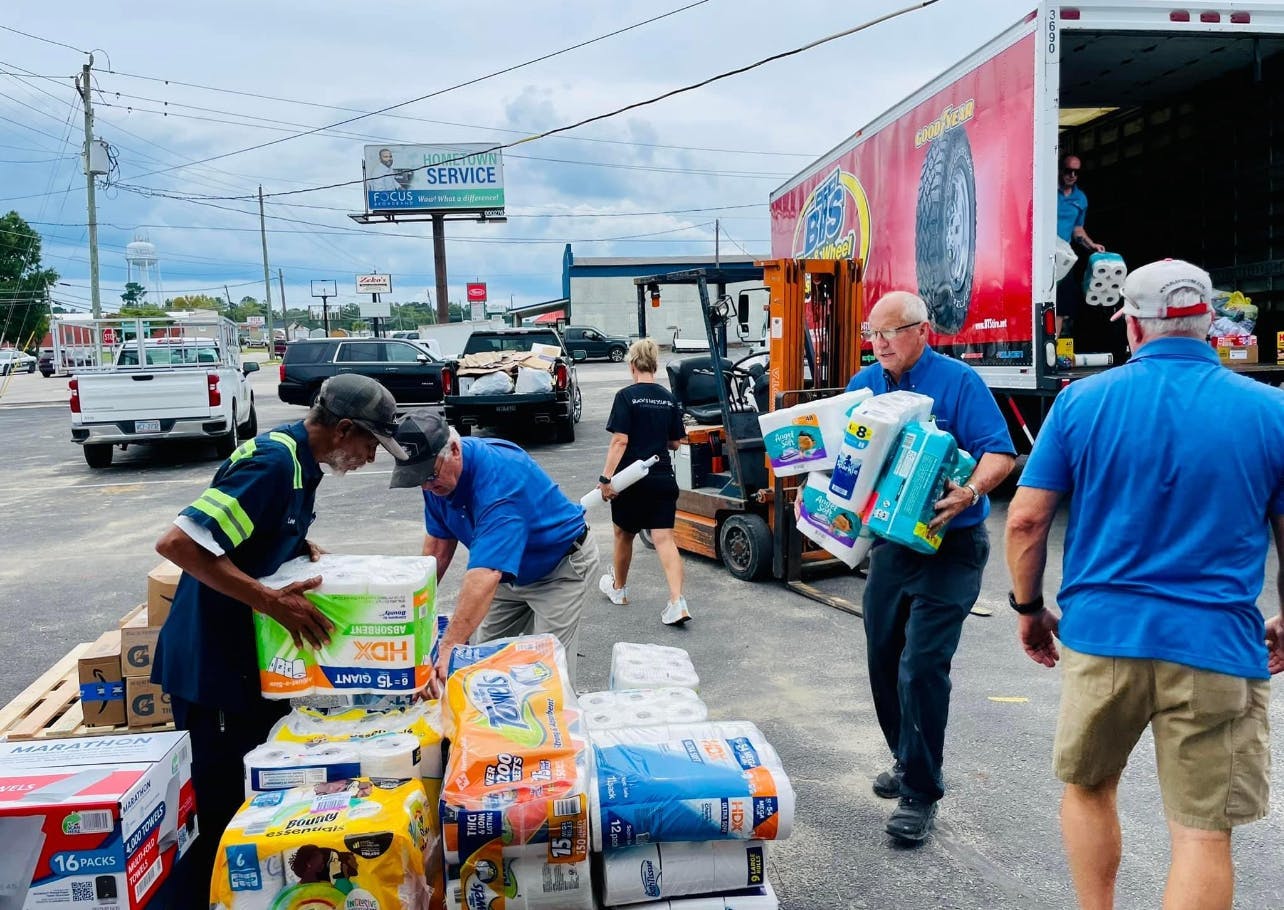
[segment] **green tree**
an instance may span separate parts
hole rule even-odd
[[[120,295],[123,302],[128,308],[142,304],[147,293],[147,289],[137,282],[131,282],[126,283],[124,292]]]
[[[166,316],[169,312],[164,308],[151,303],[141,303],[123,305],[119,310],[118,315],[123,318],[162,317]]]
[[[48,328],[48,290],[59,278],[54,270],[41,268],[41,237],[15,210],[0,218],[0,340],[21,348],[37,344]]]
[[[168,308],[179,310],[210,310],[222,314],[226,309],[226,302],[221,298],[201,294],[183,295],[166,301]]]

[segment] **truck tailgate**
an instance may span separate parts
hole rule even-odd
[[[82,421],[86,423],[113,422],[148,419],[209,417],[211,410],[209,403],[207,370],[190,370],[122,372],[97,374],[89,373],[77,374]]]
[[[445,403],[454,406],[461,407],[474,406],[503,408],[555,402],[558,398],[557,393],[552,391],[519,394],[514,393],[487,395],[458,395],[446,396]]]

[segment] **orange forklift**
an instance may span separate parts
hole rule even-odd
[[[680,549],[722,561],[735,577],[755,581],[771,575],[805,596],[859,616],[859,606],[818,589],[808,579],[846,567],[795,530],[794,501],[803,477],[776,477],[769,466],[758,421],[759,414],[840,393],[860,366],[864,305],[860,263],[849,260],[778,260],[755,261],[753,269],[697,269],[636,278],[640,336],[646,337],[646,302],[657,306],[666,285],[696,286],[710,353],[672,359],[666,366],[671,390],[683,409],[688,434],[673,460],[680,488],[674,536]],[[743,340],[750,332],[750,300],[755,290],[768,292],[767,345],[731,362],[727,356],[728,322]],[[764,287],[740,292],[734,307],[726,286],[760,279]]]

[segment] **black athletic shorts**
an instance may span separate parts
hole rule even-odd
[[[671,474],[649,474],[625,490],[615,499],[611,501],[613,523],[627,532],[635,534],[644,529],[670,529],[674,527],[678,489],[675,477]]]

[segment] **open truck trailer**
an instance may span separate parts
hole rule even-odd
[[[1166,257],[1187,259],[1209,271],[1218,289],[1243,291],[1259,308],[1260,364],[1232,366],[1266,382],[1284,381],[1272,341],[1284,324],[1284,5],[1280,2],[1131,2],[1046,3],[877,118],[775,191],[770,198],[773,257],[854,259],[864,263],[863,284],[870,304],[892,289],[914,289],[930,304],[934,347],[975,367],[1008,413],[1017,447],[1027,450],[1058,390],[1095,369],[1062,368],[1055,357],[1054,260],[1059,159],[1073,152],[1084,164],[1079,181],[1089,200],[1087,231],[1133,267]],[[1076,351],[1111,351],[1116,365],[1128,356],[1122,323],[1109,323],[1110,309],[1081,305],[1073,332]]]

